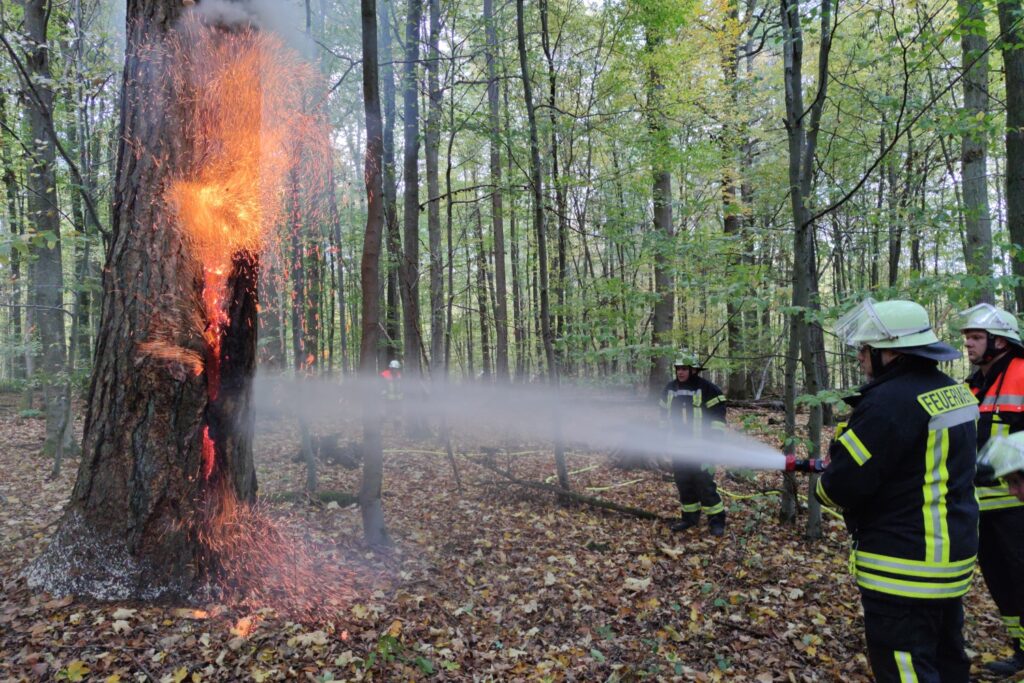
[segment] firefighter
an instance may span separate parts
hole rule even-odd
[[[978,506],[974,492],[978,406],[970,391],[937,369],[937,362],[959,358],[959,352],[937,339],[924,308],[914,302],[898,300],[879,302],[868,299],[838,320],[835,333],[843,342],[858,349],[857,359],[868,380],[847,402],[854,408],[847,423],[841,426],[829,449],[830,463],[816,485],[816,496],[824,504],[841,509],[854,543],[849,563],[861,593],[869,661],[877,681],[968,682],[970,663],[964,649],[962,597],[970,588],[977,549]]]
[[[986,302],[960,312],[958,326],[963,335],[968,359],[978,369],[967,379],[967,384],[980,403],[980,417],[978,425],[978,447],[979,453],[991,438],[1021,432],[1024,428],[1024,349],[1019,332],[1017,319],[1010,313]],[[975,484],[981,511],[978,558],[983,576],[1013,642],[1013,654],[1009,658],[988,663],[985,667],[995,673],[1009,675],[1024,669],[1024,632],[1021,621],[1024,616],[1024,587],[1019,580],[1024,574],[1024,548],[1020,542],[1024,537],[1024,504],[1013,495],[1006,481],[994,478],[992,469],[979,463]]]
[[[708,430],[724,429],[726,418],[726,399],[721,389],[711,382],[699,376],[701,365],[695,354],[684,350],[674,360],[675,379],[667,384],[663,391],[663,400],[661,404],[665,411],[672,438],[699,437],[708,435]],[[723,536],[725,529],[726,515],[722,499],[719,494],[713,476],[715,469],[685,462],[673,457],[672,468],[682,510],[681,519],[670,526],[672,531],[684,531],[696,525],[702,511],[707,516],[709,533],[714,536]]]
[[[401,386],[401,363],[397,360],[390,360],[388,368],[380,373],[381,378],[385,379],[384,396],[388,401],[399,401],[403,398]]]

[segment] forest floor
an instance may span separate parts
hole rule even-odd
[[[482,442],[464,438],[454,445],[461,490],[450,462],[436,438],[414,440],[387,432],[383,501],[394,548],[376,552],[361,544],[361,512],[342,497],[317,507],[292,493],[302,489],[306,469],[296,460],[299,426],[283,419],[261,420],[255,442],[260,493],[274,515],[303,525],[306,542],[329,548],[338,561],[353,569],[345,603],[331,619],[295,619],[271,610],[233,605],[103,604],[38,594],[19,575],[46,544],[72,489],[78,460],[68,461],[59,479],[47,480],[51,464],[38,455],[43,435],[43,420],[20,415],[15,396],[0,397],[0,680],[139,681],[413,680],[534,681],[869,681],[858,595],[847,570],[848,538],[841,521],[826,515],[824,539],[810,543],[803,538],[804,515],[794,527],[777,522],[778,495],[759,493],[782,484],[779,472],[736,477],[717,473],[728,507],[728,531],[722,539],[708,536],[705,525],[682,534],[671,533],[666,522],[678,514],[674,485],[658,471],[617,469],[604,454],[571,450],[568,459],[575,490],[664,516],[658,522],[580,505],[561,506],[552,494],[515,485],[481,463]],[[1009,654],[1000,620],[979,576],[966,600],[966,634],[975,675],[983,681],[982,662]],[[524,481],[543,482],[554,475],[553,457],[545,443],[491,442],[490,463]],[[323,463],[319,489],[350,494],[358,490],[359,470]],[[738,411],[729,421],[768,428],[768,414]],[[359,439],[355,422],[329,425],[346,443]]]

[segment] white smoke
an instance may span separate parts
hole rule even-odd
[[[232,26],[252,25],[262,31],[275,33],[288,45],[303,55],[309,57],[312,53],[312,43],[305,31],[305,10],[301,2],[294,0],[199,0],[190,10],[210,23]]]

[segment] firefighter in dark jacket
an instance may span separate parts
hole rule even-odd
[[[1020,338],[1017,319],[1010,313],[984,302],[960,313],[958,326],[963,335],[969,362],[978,368],[967,380],[968,386],[980,403],[980,417],[978,425],[978,451],[992,438],[1024,431],[1024,346]],[[978,559],[985,581],[1013,642],[1012,657],[987,663],[985,668],[1002,675],[1011,675],[1024,669],[1024,632],[1021,621],[1024,616],[1024,511],[1024,504],[1013,495],[1006,480],[996,479],[992,470],[980,462],[975,482],[981,512]]]
[[[868,380],[848,402],[853,408],[847,424],[841,425],[829,449],[830,463],[817,483],[816,494],[823,504],[841,509],[854,543],[849,563],[861,594],[869,659],[876,679],[880,681],[968,682],[970,663],[964,649],[962,597],[970,588],[977,549],[978,506],[973,485],[975,471],[978,405],[970,391],[937,369],[937,361],[953,360],[961,354],[936,338],[924,307],[909,301],[875,302],[868,299],[838,321],[836,332],[842,341],[858,349],[858,360]]]
[[[671,438],[702,437],[710,436],[711,430],[723,430],[726,423],[726,399],[721,389],[711,382],[699,376],[701,366],[695,354],[683,350],[674,360],[675,379],[667,384],[663,391],[662,406],[666,412]],[[702,510],[707,517],[709,530],[712,536],[723,536],[725,528],[725,509],[713,477],[713,469],[672,458],[672,468],[682,510],[681,519],[670,526],[673,531],[684,531],[697,524]]]

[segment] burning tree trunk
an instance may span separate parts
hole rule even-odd
[[[28,570],[29,582],[53,593],[74,593],[109,599],[185,596],[235,562],[223,550],[238,547],[239,536],[220,521],[229,515],[234,522],[257,492],[251,447],[251,381],[255,367],[258,263],[264,237],[280,215],[280,191],[295,160],[293,132],[316,128],[300,114],[301,91],[310,84],[301,64],[273,38],[259,34],[248,24],[232,28],[210,25],[190,13],[182,18],[179,0],[135,0],[129,3],[127,48],[112,238],[104,271],[103,304],[80,468],[69,506],[49,547]]]

